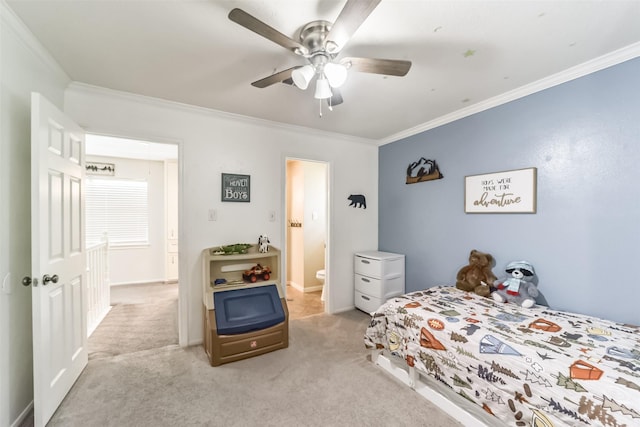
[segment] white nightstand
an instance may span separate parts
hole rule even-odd
[[[387,299],[405,293],[405,255],[376,251],[366,251],[355,254],[354,261],[355,306],[359,309],[369,313],[378,309]]]

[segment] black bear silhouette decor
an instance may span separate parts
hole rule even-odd
[[[360,194],[353,194],[348,197],[348,200],[352,201],[351,202],[348,206],[353,206],[355,208],[362,208],[366,209],[366,199],[364,195]]]

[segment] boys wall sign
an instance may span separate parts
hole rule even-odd
[[[221,202],[250,202],[250,175],[245,175],[222,173],[221,180],[222,185],[221,192]]]
[[[536,213],[537,168],[528,168],[487,174],[467,176],[465,178],[465,213]]]

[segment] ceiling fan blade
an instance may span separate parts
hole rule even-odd
[[[279,72],[271,75],[265,78],[255,81],[251,83],[252,86],[260,88],[264,88],[279,82],[287,83],[291,79],[291,75],[292,71],[301,67],[297,66]]]
[[[345,65],[348,69],[368,73],[381,74],[395,76],[403,76],[407,74],[410,69],[412,64],[411,61],[369,58],[347,57],[340,60],[341,64]]]
[[[331,53],[336,53],[341,50],[356,31],[376,7],[377,7],[381,0],[347,0],[347,2],[334,23],[326,38],[327,42],[327,50]]]
[[[330,108],[339,105],[343,103],[343,99],[341,94],[340,91],[336,88],[332,88],[332,96],[326,100]]]
[[[229,14],[228,16],[230,20],[254,32],[279,45],[297,54],[303,55],[308,53],[308,49],[301,44],[281,33],[272,27],[259,20],[246,12],[238,8],[234,8]]]

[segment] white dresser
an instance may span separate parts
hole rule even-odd
[[[366,251],[355,254],[354,261],[355,306],[360,310],[370,313],[378,309],[387,299],[405,293],[405,255],[376,251]]]

